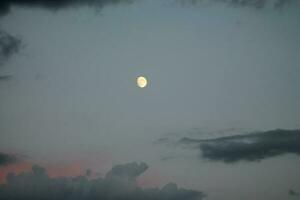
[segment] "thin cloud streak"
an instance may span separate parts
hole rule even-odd
[[[297,0],[176,0],[182,5],[197,5],[203,3],[224,3],[228,5],[240,7],[251,7],[259,9],[263,8],[267,6],[270,6],[276,9],[282,8],[287,6],[293,3],[297,3]]]
[[[34,7],[38,7],[47,9],[52,10],[56,10],[63,9],[71,7],[86,6],[91,6],[99,8],[102,8],[107,5],[112,5],[122,3],[130,3],[134,1],[132,0],[55,0],[57,1],[49,0],[2,0],[0,4],[0,15],[5,15],[9,13],[11,9],[12,6]]]

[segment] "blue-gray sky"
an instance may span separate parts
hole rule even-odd
[[[170,140],[185,137],[200,139],[216,138],[231,135],[279,129],[300,130],[300,76],[300,17],[299,6],[294,0],[280,8],[274,8],[272,2],[261,8],[251,5],[232,5],[229,1],[196,3],[192,1],[154,0],[138,1],[91,6],[81,5],[47,9],[47,5],[35,6],[12,3],[9,11],[4,12],[0,20],[2,30],[22,41],[22,47],[0,66],[0,151],[24,156],[31,162],[49,164],[67,162],[80,158],[86,162],[82,165],[105,174],[113,165],[134,161],[144,161],[150,166],[145,176],[155,174],[160,177],[145,184],[161,186],[171,181],[183,187],[206,192],[208,200],[225,199],[245,199],[272,200],[287,199],[289,189],[300,191],[299,173],[300,159],[297,155],[282,155],[252,162],[227,163],[208,161],[201,158],[199,151],[175,145],[157,144],[159,138]],[[137,88],[135,81],[140,74],[148,77],[149,85],[144,89]]]

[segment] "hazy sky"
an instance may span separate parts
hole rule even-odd
[[[299,6],[290,3],[278,9],[268,5],[259,9],[252,6],[236,6],[220,2],[196,3],[192,1],[156,0],[142,0],[129,3],[110,5],[99,8],[85,6],[71,7],[55,10],[31,6],[12,5],[11,9],[0,18],[1,30],[21,39],[22,46],[19,52],[0,66],[0,75],[11,77],[0,79],[0,152],[22,155],[31,163],[41,163],[47,166],[57,166],[76,162],[80,169],[90,168],[101,173],[107,172],[113,165],[135,161],[143,161],[149,165],[143,184],[147,186],[160,186],[173,181],[180,186],[206,192],[208,200],[226,199],[265,200],[293,199],[295,195],[287,194],[290,189],[300,192],[300,158],[296,155],[283,155],[255,161],[243,161],[235,163],[202,160],[198,150],[183,147],[165,142],[156,142],[160,139],[174,140],[186,137],[205,139],[279,129],[300,130],[300,53],[300,17]],[[147,76],[149,83],[145,90],[136,87],[136,77],[140,75]],[[300,153],[287,150],[287,153]]]

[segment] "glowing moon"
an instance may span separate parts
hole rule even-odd
[[[146,78],[142,76],[141,76],[137,78],[137,83],[138,87],[142,88],[146,87],[148,82]]]

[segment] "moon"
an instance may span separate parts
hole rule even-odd
[[[141,88],[145,88],[146,87],[148,83],[147,79],[143,76],[139,76],[138,78],[137,76],[137,86]]]

